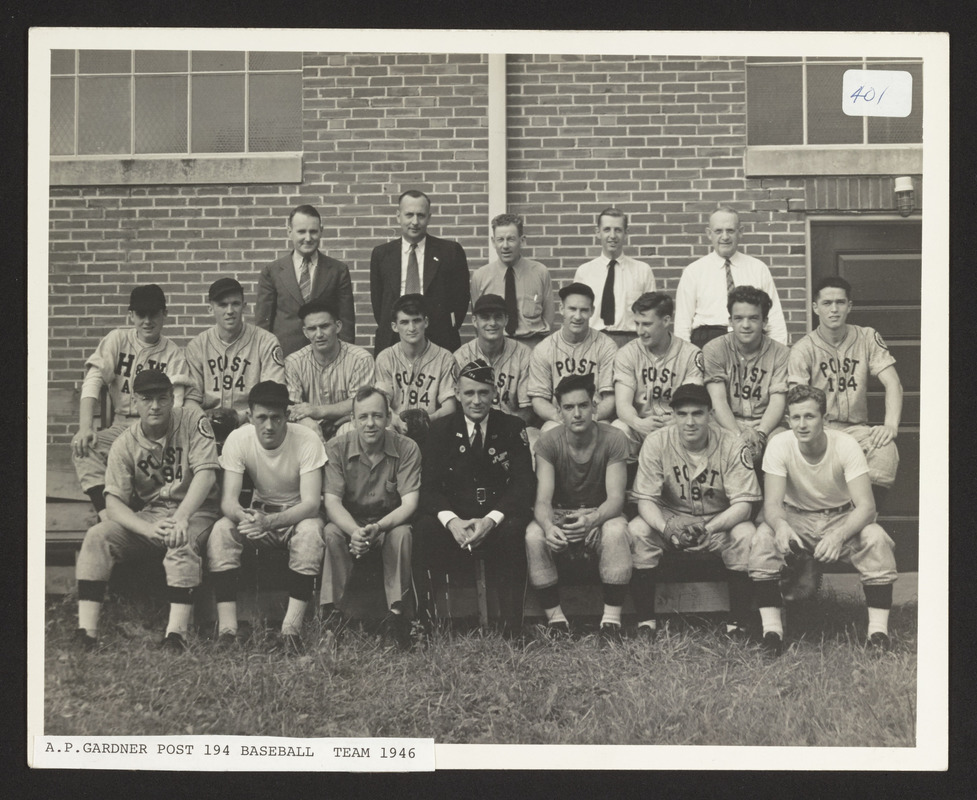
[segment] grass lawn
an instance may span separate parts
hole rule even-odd
[[[915,746],[917,648],[915,604],[893,608],[890,624],[894,649],[877,657],[863,651],[865,613],[862,598],[825,596],[789,608],[786,651],[780,659],[765,662],[757,646],[728,642],[709,622],[675,619],[652,646],[627,640],[623,646],[600,650],[593,634],[565,643],[535,638],[516,646],[493,634],[438,634],[426,649],[403,653],[381,647],[375,638],[361,631],[346,631],[337,648],[332,634],[310,621],[306,631],[307,654],[294,658],[268,652],[268,638],[260,631],[247,646],[228,654],[216,652],[208,639],[198,639],[184,656],[167,655],[155,649],[165,626],[166,608],[127,605],[117,599],[105,604],[99,650],[88,655],[71,649],[71,638],[77,625],[72,601],[54,602],[47,607],[45,661],[45,733],[49,735],[157,735],[204,734],[306,737],[357,736],[433,737],[438,743],[885,746]]]

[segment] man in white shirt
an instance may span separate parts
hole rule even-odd
[[[590,318],[591,327],[610,336],[619,348],[632,339],[636,329],[631,306],[642,294],[655,291],[656,287],[654,275],[650,266],[623,253],[628,238],[628,216],[618,208],[608,206],[598,214],[596,232],[602,251],[600,256],[578,267],[573,280],[590,286],[594,292],[597,312]]]
[[[710,217],[706,232],[713,249],[711,253],[687,266],[682,273],[676,294],[675,335],[701,348],[710,340],[726,334],[730,329],[727,309],[728,293],[737,286],[750,285],[765,291],[773,301],[763,332],[776,341],[788,346],[789,340],[779,296],[768,268],[763,262],[737,251],[742,232],[738,212],[728,206],[720,206]]]

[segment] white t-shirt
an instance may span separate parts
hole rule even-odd
[[[848,484],[852,479],[869,472],[866,459],[855,439],[842,431],[824,430],[827,437],[827,449],[818,464],[810,464],[801,453],[796,436],[790,431],[780,433],[769,440],[764,455],[763,472],[787,478],[785,501],[798,508],[815,511],[844,505],[852,500]]]
[[[260,444],[254,425],[248,424],[233,431],[228,435],[219,460],[224,471],[240,474],[249,473],[255,485],[255,500],[266,503],[290,507],[300,502],[300,475],[322,468],[327,460],[323,444],[316,432],[305,426],[294,423],[287,423],[287,432],[282,444],[274,450],[267,450]]]

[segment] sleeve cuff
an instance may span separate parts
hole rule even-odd
[[[458,515],[453,512],[449,510],[445,510],[438,513],[438,519],[445,528],[448,524],[451,520],[458,518]]]
[[[497,526],[501,525],[505,517],[505,516],[501,511],[497,510],[491,510],[486,516],[494,521]]]

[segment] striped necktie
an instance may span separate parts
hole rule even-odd
[[[727,258],[724,263],[725,271],[727,294],[733,291],[735,287],[731,271],[731,261]]]
[[[311,294],[311,277],[310,273],[311,261],[307,256],[302,258],[299,287],[304,300],[308,301]]]
[[[418,262],[416,253],[417,243],[411,243],[410,245],[404,294],[419,294],[421,290]]]

